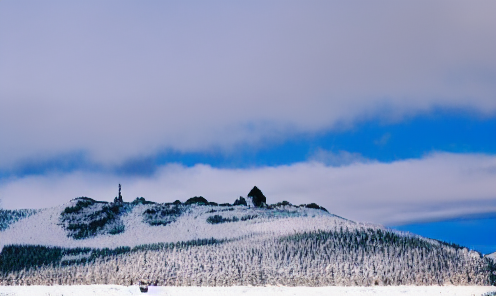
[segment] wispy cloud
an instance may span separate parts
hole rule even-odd
[[[198,165],[189,168],[178,165],[162,166],[155,175],[148,177],[126,177],[85,173],[74,173],[62,175],[33,176],[5,181],[0,186],[0,196],[6,208],[45,207],[60,204],[81,195],[111,201],[117,193],[117,183],[123,183],[124,199],[129,201],[139,196],[159,202],[173,201],[177,199],[184,201],[191,196],[200,195],[217,202],[232,202],[241,195],[246,195],[253,185],[257,185],[268,198],[269,203],[287,200],[297,204],[315,202],[327,208],[330,212],[353,220],[392,224],[441,219],[496,211],[496,193],[494,188],[496,157],[477,154],[453,154],[440,153],[430,155],[422,159],[406,160],[389,163],[370,162],[366,163],[357,162],[344,166],[335,167],[316,162],[306,162],[283,166],[246,169],[220,169],[205,165]]]
[[[353,163],[362,162],[366,162],[370,161],[359,153],[355,153],[346,151],[342,151],[335,152],[329,151],[319,148],[309,158],[309,160],[321,163],[326,165],[333,166],[340,166],[349,165]]]
[[[378,145],[379,146],[385,146],[389,141],[391,137],[391,134],[389,133],[385,133],[381,138],[374,140],[374,144]]]

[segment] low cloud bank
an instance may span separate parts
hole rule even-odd
[[[0,1],[0,99],[0,169],[9,169],[30,160],[80,152],[86,152],[90,161],[105,165],[118,165],[127,159],[155,154],[168,149],[181,152],[206,152],[218,149],[228,151],[240,145],[261,145],[267,141],[291,139],[295,134],[313,134],[352,126],[364,120],[375,119],[397,121],[440,108],[462,111],[479,116],[494,116],[496,112],[496,58],[495,1],[382,1],[376,2],[322,1],[308,3],[304,1],[264,1],[205,3],[181,3],[156,2],[146,5],[133,1],[92,3],[71,1],[29,6],[17,1]],[[386,145],[388,138],[377,139],[377,145]]]
[[[122,183],[124,200],[130,201],[139,196],[158,202],[170,202],[178,199],[183,201],[192,196],[201,195],[212,201],[221,202],[232,202],[241,195],[245,196],[255,184],[262,189],[270,204],[284,200],[297,204],[315,202],[325,207],[332,213],[354,220],[394,225],[429,220],[438,220],[466,215],[482,214],[496,211],[496,192],[493,187],[496,176],[496,156],[477,154],[463,154],[437,153],[422,158],[398,161],[390,163],[368,162],[355,162],[337,167],[324,164],[315,160],[283,166],[242,169],[222,169],[200,164],[192,167],[171,164],[161,167],[153,177],[122,177],[82,172],[60,175],[33,176],[7,180],[0,184],[0,196],[4,208],[39,208],[57,205],[79,196],[87,196],[101,200],[112,200],[117,194],[117,184]]]

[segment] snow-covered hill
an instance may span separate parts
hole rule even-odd
[[[179,204],[139,204],[131,206],[124,204],[125,210],[118,214],[118,218],[97,230],[95,235],[82,239],[75,239],[69,236],[71,232],[63,228],[62,214],[66,208],[75,207],[80,199],[75,199],[69,203],[57,207],[40,210],[28,217],[11,224],[8,228],[0,233],[0,248],[6,245],[38,245],[55,246],[69,248],[83,247],[98,248],[114,248],[122,246],[133,247],[139,245],[166,242],[175,242],[214,238],[219,239],[231,239],[266,233],[281,235],[320,230],[332,230],[342,226],[352,229],[364,227],[385,229],[381,226],[369,224],[360,224],[332,215],[325,211],[306,207],[284,206],[275,207],[270,209],[244,206],[218,206],[193,204],[189,205]],[[150,225],[147,212],[157,208],[178,209],[181,213],[174,221],[165,225]],[[106,204],[96,203],[75,213],[73,220],[86,225],[91,222],[86,218],[101,210]],[[212,224],[206,219],[220,215],[224,219],[238,219],[238,221]],[[111,234],[107,231],[114,228],[115,224],[124,226],[122,232],[115,234]],[[170,215],[159,215],[154,221],[166,220]],[[242,219],[248,216],[252,219]]]
[[[0,232],[0,284],[132,284],[142,277],[158,285],[197,286],[267,285],[304,286],[355,285],[487,285],[495,283],[496,277],[493,273],[496,269],[493,261],[465,248],[405,233],[390,230],[378,225],[357,223],[334,215],[314,204],[294,206],[287,202],[268,206],[264,203],[248,206],[238,201],[233,205],[218,205],[196,197],[185,203],[160,204],[137,200],[132,203],[119,202],[105,203],[86,198],[79,198],[61,206],[37,211],[8,223],[8,227]]]

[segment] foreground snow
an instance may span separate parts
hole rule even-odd
[[[96,285],[83,285],[79,286],[0,286],[0,296],[8,296],[20,295],[18,296],[46,295],[55,296],[62,295],[66,296],[71,295],[120,295],[182,295],[186,296],[193,295],[211,296],[234,295],[252,296],[269,295],[287,296],[300,295],[310,296],[325,295],[346,295],[348,296],[357,295],[361,296],[372,295],[390,296],[401,295],[407,296],[412,295],[460,296],[464,295],[469,296],[474,295],[479,296],[487,292],[496,291],[496,287],[492,286],[396,286],[374,287],[317,287],[313,288],[305,287],[150,287],[149,292],[145,294],[140,292],[138,286]]]

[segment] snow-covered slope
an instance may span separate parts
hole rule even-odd
[[[15,210],[8,210],[0,209],[0,231],[2,231],[6,229],[12,224],[16,223],[18,221],[30,216],[31,215],[37,212],[37,211],[33,209]]]
[[[314,204],[297,206],[287,203],[258,207],[242,205],[217,205],[213,203],[193,204],[184,203],[159,204],[142,201],[134,203],[103,203],[82,197],[62,206],[37,211],[24,219],[11,221],[8,228],[0,232],[0,285],[37,284],[111,284],[132,285],[142,277],[158,285],[199,286],[282,285],[286,286],[373,285],[486,285],[496,283],[496,268],[494,262],[474,251],[411,234],[390,230],[381,226],[354,222],[334,215]]]
[[[107,234],[100,234],[84,239],[74,239],[68,236],[69,232],[62,227],[61,216],[65,208],[74,206],[77,201],[72,201],[71,203],[52,208],[40,210],[36,213],[11,225],[8,229],[0,232],[0,248],[6,245],[22,244],[54,246],[71,248],[80,247],[103,248],[114,248],[122,246],[134,247],[138,245],[165,242],[173,242],[212,238],[221,239],[237,238],[255,234],[269,233],[280,235],[320,230],[332,230],[342,226],[350,228],[363,227],[383,228],[377,225],[361,224],[337,217],[322,210],[301,207],[283,206],[272,209],[257,208],[244,206],[232,206],[228,207],[201,205],[180,205],[184,212],[174,222],[167,225],[153,226],[145,222],[145,211],[154,207],[154,204],[138,204],[129,211],[120,215],[120,220],[124,226],[124,231],[115,235]],[[236,217],[240,221],[215,224],[208,223],[207,219],[216,215],[229,219]],[[242,222],[242,217],[252,216],[253,218]]]

